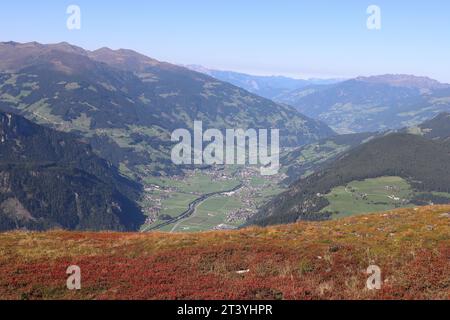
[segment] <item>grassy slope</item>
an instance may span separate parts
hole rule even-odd
[[[331,203],[321,211],[334,212],[332,218],[335,219],[348,216],[380,211],[391,210],[397,208],[414,206],[409,203],[413,195],[413,191],[409,183],[405,180],[399,177],[379,177],[381,178],[368,179],[361,181],[354,181],[344,186],[337,187],[324,197]],[[399,200],[391,198],[396,196]]]
[[[47,233],[35,233],[17,232],[0,234],[0,298],[5,299],[39,299],[46,298],[81,299],[105,299],[124,298],[157,299],[191,298],[204,299],[218,298],[257,299],[261,298],[314,299],[350,298],[355,299],[413,299],[424,298],[449,299],[450,277],[450,206],[435,206],[400,210],[324,222],[312,222],[266,228],[252,228],[230,232],[213,232],[194,234],[79,233],[58,231]],[[369,291],[365,289],[367,266],[377,264],[382,269],[384,282],[381,291]],[[65,289],[67,265],[78,264],[82,271],[82,290],[75,292]],[[236,271],[246,269],[251,271],[240,276]]]

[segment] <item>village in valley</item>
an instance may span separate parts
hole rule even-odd
[[[286,176],[282,173],[270,176],[262,176],[259,168],[255,166],[215,166],[205,169],[186,170],[184,175],[148,179],[145,185],[143,207],[147,216],[145,224],[141,231],[154,230],[160,223],[166,226],[155,230],[168,231],[198,231],[235,229],[244,223],[257,212],[261,205],[267,202],[275,195],[283,191],[279,184]],[[188,217],[175,222],[171,225],[167,223],[186,212],[194,201],[205,196],[209,195],[206,199],[202,200]]]

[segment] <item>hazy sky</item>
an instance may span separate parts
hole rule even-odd
[[[299,77],[350,77],[360,75],[392,73],[404,73],[429,76],[450,83],[450,0],[413,1],[399,0],[329,0],[293,1],[273,0],[215,0],[203,1],[189,0],[133,1],[41,0],[37,1],[15,0],[7,3],[2,1],[0,12],[0,41],[34,41],[49,43],[65,41],[90,49],[106,46],[113,48],[129,48],[146,54],[157,59],[182,64],[198,64],[213,68],[240,71],[257,74],[281,74]],[[77,4],[81,9],[81,30],[68,30],[66,26],[67,15],[66,10],[69,4]],[[367,7],[374,4],[381,8],[381,31],[367,30]]]

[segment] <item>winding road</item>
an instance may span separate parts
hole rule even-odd
[[[242,188],[244,184],[240,183],[239,185],[229,190],[215,192],[207,194],[205,194],[200,197],[189,203],[188,209],[178,216],[162,223],[153,227],[151,227],[145,230],[146,232],[156,230],[160,228],[180,221],[192,215],[195,211],[198,205],[206,200],[211,197],[214,196],[236,191]]]

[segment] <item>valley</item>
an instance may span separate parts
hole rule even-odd
[[[155,230],[175,232],[193,232],[217,229],[233,229],[242,225],[245,221],[256,213],[260,206],[268,201],[277,194],[283,191],[280,183],[284,176],[283,174],[268,177],[260,175],[260,170],[256,167],[234,166],[223,166],[218,168],[186,171],[185,176],[160,178],[151,177],[146,180],[143,206],[147,216],[146,224],[140,229],[144,231]],[[186,218],[179,219],[195,201],[196,207]]]
[[[404,75],[385,75],[344,80],[299,80],[283,77],[261,77],[235,73],[184,67],[160,61],[131,50],[103,48],[91,51],[64,42],[55,44],[0,42],[0,110],[20,116],[46,129],[65,133],[92,147],[92,152],[116,173],[109,173],[135,184],[133,194],[121,194],[133,203],[114,201],[106,211],[108,215],[122,205],[133,208],[134,220],[144,222],[132,225],[133,231],[185,233],[239,228],[255,224],[262,226],[306,220],[325,220],[401,207],[448,203],[448,140],[450,136],[448,108],[449,85],[428,78]],[[204,130],[214,128],[221,132],[230,128],[280,128],[280,171],[273,176],[263,176],[257,166],[176,164],[171,157],[171,133],[181,128],[191,138],[200,120]],[[79,224],[87,215],[77,201],[83,187],[77,186],[72,193],[61,195],[62,203],[72,203],[70,211],[76,214],[67,226],[85,229],[124,228],[116,222],[103,221],[97,226],[93,222]],[[12,193],[4,202],[7,229],[23,225],[11,221],[11,209],[24,207],[20,212],[33,212],[36,204],[23,200],[25,195]],[[21,159],[28,154],[6,134],[5,140]],[[111,193],[105,199],[117,197],[115,186],[107,185],[105,189]],[[41,158],[34,152],[30,157],[31,162]],[[41,206],[49,202],[42,196]],[[52,223],[61,218],[56,213]],[[44,229],[54,225],[35,226]]]

